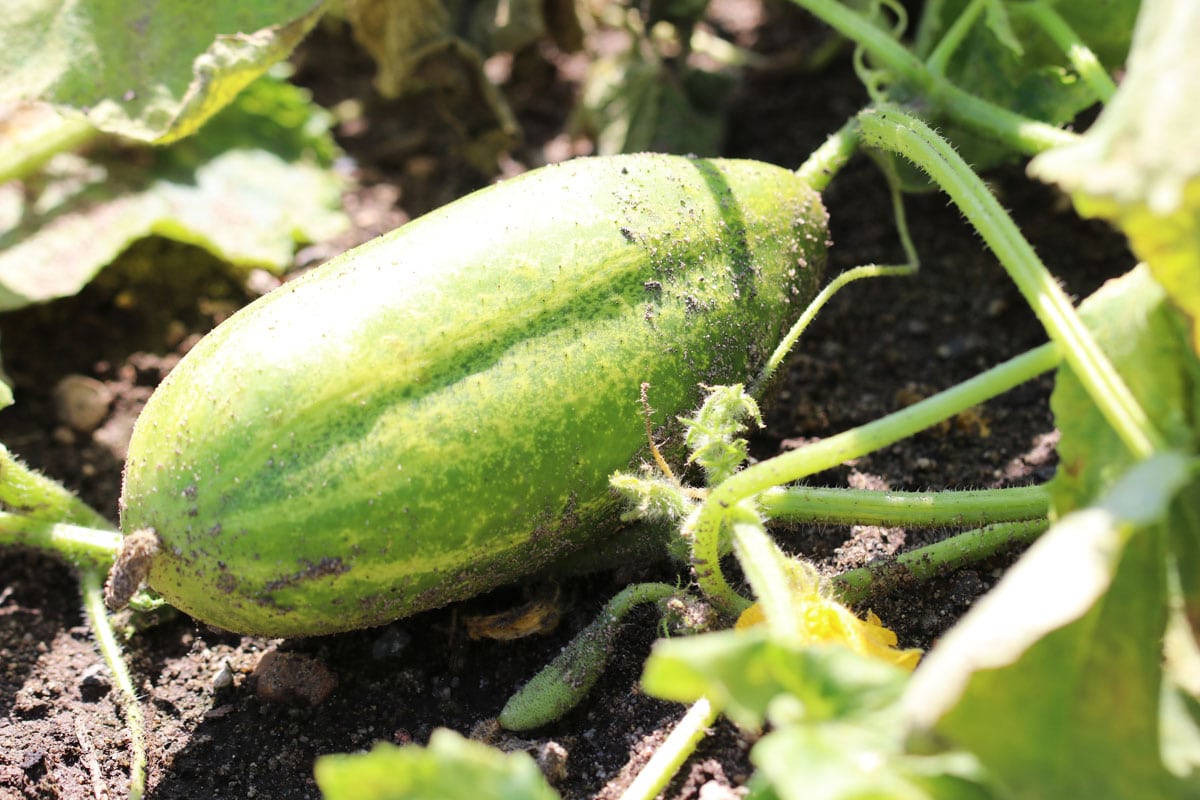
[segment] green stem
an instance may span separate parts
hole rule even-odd
[[[859,45],[894,75],[897,81],[909,85],[931,111],[947,115],[963,126],[1027,155],[1032,155],[1078,140],[1076,134],[1021,115],[977,97],[957,87],[931,69],[893,37],[873,24],[859,13],[834,0],[792,0]]]
[[[796,342],[821,310],[836,293],[850,283],[864,278],[911,275],[914,267],[907,265],[895,266],[873,265],[864,265],[844,271],[828,284],[821,291],[810,303],[797,321],[781,341],[766,363],[762,371],[748,392],[755,397],[769,381]]]
[[[897,232],[906,257],[906,263],[901,265],[863,265],[844,271],[826,286],[810,303],[800,317],[776,347],[749,392],[753,396],[758,396],[769,382],[774,372],[782,363],[791,349],[819,312],[836,293],[850,283],[864,278],[913,275],[919,268],[919,257],[911,239],[904,206],[901,181],[889,161],[882,166],[890,191]],[[801,168],[801,172],[813,172],[818,170],[810,167],[811,159]],[[855,146],[858,142],[857,129],[853,138]],[[822,169],[820,174],[828,174],[828,169]],[[822,164],[828,159],[821,158]],[[843,132],[849,126],[843,126]]]
[[[943,82],[937,90],[939,94],[931,99],[931,103],[940,111],[962,126],[1025,155],[1035,155],[1057,147],[1076,143],[1080,138],[1078,134],[1057,127],[1016,113],[978,97],[948,82]]]
[[[743,513],[732,524],[732,538],[735,555],[761,606],[772,638],[798,645],[798,636],[801,629],[790,578],[786,566],[787,558],[767,533],[760,520],[752,514]]]
[[[131,741],[129,799],[140,800],[145,793],[145,772],[147,760],[145,731],[142,710],[132,679],[123,659],[123,654],[114,634],[103,602],[102,578],[103,570],[83,569],[79,578],[86,611],[91,621],[100,651],[111,671],[120,694]]]
[[[1050,494],[1043,484],[999,489],[916,492],[865,490],[793,486],[771,488],[758,496],[760,510],[767,518],[796,522],[875,525],[902,527],[924,527],[977,525],[1044,518],[1049,512]]]
[[[865,140],[871,146],[904,156],[928,173],[938,186],[947,193],[992,249],[1046,329],[1049,337],[1059,345],[1062,356],[1088,390],[1090,397],[1133,454],[1141,459],[1166,446],[1165,442],[1081,320],[1066,295],[991,192],[948,143],[922,121],[898,109],[879,107],[859,114]]]
[[[949,60],[958,49],[983,10],[985,0],[971,0],[967,7],[961,12],[939,42],[933,51],[925,60],[925,65],[930,71],[939,76],[944,74]]]
[[[72,523],[88,527],[111,530],[112,526],[103,516],[89,507],[74,494],[60,484],[22,464],[7,448],[0,444],[0,506],[35,519]]]
[[[627,789],[622,794],[619,800],[653,800],[667,785],[706,734],[707,730],[717,719],[719,712],[708,699],[702,697],[693,704],[685,715],[655,752]]]
[[[934,77],[920,60],[897,40],[891,33],[880,28],[858,12],[848,7],[838,0],[792,0],[816,16],[843,36],[859,45],[878,61],[906,82],[919,87],[927,87]]]
[[[689,531],[693,539],[693,564],[700,589],[723,612],[736,614],[746,605],[729,586],[720,570],[720,533],[727,514],[742,500],[769,489],[795,481],[887,446],[1004,392],[1057,365],[1059,359],[1055,346],[1047,344],[1016,357],[949,389],[884,417],[751,466],[713,488],[690,522]]]
[[[967,564],[982,560],[1012,547],[1030,543],[1047,530],[1049,523],[1045,519],[1022,522],[1000,523],[965,532],[936,543],[907,552],[891,560],[849,571],[833,578],[831,582],[840,600],[849,605],[860,603],[869,596],[882,594],[907,581],[921,581],[956,570]]]
[[[856,118],[851,118],[839,130],[828,136],[825,142],[814,151],[796,171],[796,175],[818,192],[823,192],[827,187],[833,178],[857,151],[860,140],[860,134]]]
[[[1052,6],[1039,0],[1034,2],[1011,5],[1014,11],[1024,15],[1036,23],[1062,50],[1074,68],[1102,102],[1107,103],[1116,92],[1116,84],[1105,70],[1095,54]]]
[[[111,567],[120,545],[122,537],[118,532],[62,523],[55,523],[43,519],[7,512],[0,512],[0,545],[11,545],[28,547],[48,552],[65,559],[81,569],[94,569],[105,573]]]

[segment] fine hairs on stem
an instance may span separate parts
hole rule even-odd
[[[101,573],[94,569],[86,569],[81,572],[80,583],[86,612],[91,622],[98,646],[113,675],[114,681],[118,689],[130,734],[130,784],[128,796],[131,800],[140,800],[145,792],[147,753],[144,717],[132,678],[124,660],[124,656],[111,625],[104,603]]]

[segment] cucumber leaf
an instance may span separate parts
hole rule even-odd
[[[565,53],[582,49],[584,33],[574,0],[511,0],[463,3],[440,0],[344,0],[343,9],[356,38],[377,62],[376,89],[387,98],[422,93],[436,105],[436,112],[454,123],[468,162],[488,175],[495,171],[497,159],[521,137],[520,126],[504,94],[485,73],[484,60],[500,51],[519,52],[549,38]]]
[[[533,759],[524,752],[505,753],[478,742],[471,741],[448,729],[438,729],[433,732],[427,747],[412,746],[398,747],[380,741],[367,753],[327,755],[318,758],[314,769],[316,782],[326,800],[558,800],[559,796],[545,781]]]
[[[296,242],[327,240],[345,227],[346,220],[340,209],[341,181],[325,167],[337,152],[329,134],[330,116],[312,104],[303,90],[271,77],[258,80],[195,136],[165,148],[129,149],[110,140],[98,142],[86,157],[68,153],[53,158],[39,175],[0,187],[0,311],[75,293],[133,241],[153,234],[197,245],[236,265],[281,271],[291,263]]]
[[[981,14],[945,64],[944,74],[958,87],[1016,113],[1056,125],[1066,124],[1099,99],[1071,67],[1068,57],[1030,16],[1019,11],[1024,4],[1007,0],[987,0]],[[1138,8],[1138,0],[1061,0],[1049,3],[1085,45],[1093,51],[1109,74],[1123,65]],[[935,50],[940,40],[969,5],[969,0],[942,0],[926,4],[916,34],[915,53],[924,60]],[[991,142],[949,120],[937,119],[943,132],[978,170],[1015,157],[1011,150]],[[907,100],[905,87],[895,87],[893,100]]]
[[[223,0],[199,3],[171,0],[154,3],[116,3],[105,0],[8,0],[0,22],[0,100],[43,100],[82,113],[99,130],[145,141],[165,143],[190,135],[270,66],[288,55],[325,10],[323,0],[261,0],[251,3]]]
[[[1039,0],[1054,9],[1111,71],[1122,64],[1130,47],[1131,33],[1140,4],[1139,0]],[[986,0],[984,10],[983,24],[987,38],[983,40],[989,51],[1006,50],[1016,57],[1033,56],[1051,63],[1062,63],[1060,53],[1050,40],[1034,33],[1035,29],[1021,13],[1012,11],[1025,0]],[[914,51],[921,57],[928,56],[949,27],[963,12],[970,0],[933,0],[926,4],[915,33]],[[986,53],[969,53],[958,51],[959,69],[969,66],[972,58],[983,60],[994,57]],[[1009,66],[1018,70],[1014,75],[1034,67],[1034,62]],[[965,82],[956,81],[962,88],[970,90],[975,88]],[[988,80],[1000,83],[996,78]]]
[[[829,645],[793,648],[768,637],[765,627],[737,631],[729,630],[656,642],[642,676],[642,689],[655,697],[688,704],[704,696],[739,725],[759,729],[768,719],[774,700],[786,696],[803,705],[805,718],[815,720],[842,718],[888,705],[899,697],[908,673],[875,658],[857,655],[845,647]]]
[[[846,800],[850,798],[887,798],[891,800],[933,800],[937,798],[960,800],[984,800],[995,796],[985,785],[986,777],[975,759],[964,753],[916,755],[903,753],[903,739],[898,726],[871,718],[862,723],[832,722],[808,726],[792,725],[770,733],[756,744],[751,753],[751,760],[758,769],[756,780],[768,783],[772,791],[768,796],[786,800]]]
[[[1169,547],[1175,564],[1179,584],[1178,613],[1181,624],[1191,631],[1193,646],[1200,644],[1200,482],[1191,485],[1177,497],[1170,509],[1171,518]],[[1192,691],[1200,698],[1200,653],[1188,662],[1191,671],[1186,682],[1192,687]]]
[[[1166,673],[1168,680],[1164,686],[1162,709],[1162,741],[1164,761],[1170,771],[1180,777],[1200,775],[1200,648],[1193,630],[1181,614],[1173,613],[1169,623],[1164,643]]]
[[[982,770],[970,755],[960,752],[913,754],[905,752],[905,729],[899,706],[908,672],[834,644],[794,648],[771,638],[764,627],[719,632],[657,642],[643,674],[642,687],[649,695],[687,703],[704,696],[741,726],[760,728],[769,721],[773,729],[753,747],[750,756],[758,771],[751,785],[751,798],[790,800],[831,800],[854,797],[883,797],[913,800],[990,797]]]
[[[475,78],[489,84],[481,69],[483,59],[501,51],[516,52],[549,38],[564,52],[575,52],[583,47],[583,31],[578,9],[572,0],[510,0],[502,5],[495,1],[463,4],[432,0],[410,0],[402,4],[383,0],[344,0],[344,11],[356,38],[375,60],[378,70],[375,84],[382,95],[392,97],[436,87],[446,91],[455,90],[449,81],[448,60],[461,57],[474,63],[468,68],[479,71]],[[456,71],[465,65],[454,65]]]
[[[659,59],[636,48],[627,52],[597,58],[589,67],[574,125],[595,140],[597,154],[604,155],[647,151],[705,155],[717,155],[725,133],[721,107],[732,86],[731,75],[684,67],[673,70]]]
[[[1080,214],[1105,218],[1123,229],[1134,252],[1149,265],[1150,269],[1192,321],[1192,348],[1200,353],[1200,189],[1200,96],[1196,93],[1195,78],[1200,72],[1200,5],[1190,0],[1146,0],[1138,19],[1127,72],[1117,93],[1079,142],[1038,155],[1030,164],[1030,172],[1069,191]]]
[[[1198,444],[1195,425],[1200,416],[1200,362],[1189,347],[1184,320],[1146,269],[1140,266],[1118,279],[1109,282],[1081,304],[1080,314],[1133,395],[1171,446],[1192,453]],[[1133,456],[1105,420],[1069,367],[1064,364],[1058,370],[1051,405],[1061,436],[1058,448],[1060,465],[1050,486],[1055,510],[1059,515],[1094,503],[1134,462]]]
[[[1160,746],[1160,696],[1163,681],[1162,642],[1167,620],[1166,548],[1168,509],[1175,496],[1194,482],[1195,464],[1188,456],[1166,452],[1137,465],[1125,475],[1099,505],[1067,515],[1040,540],[931,652],[910,683],[903,703],[916,731],[970,751],[1015,796],[1030,798],[1092,797],[1107,798],[1195,796],[1165,766]]]

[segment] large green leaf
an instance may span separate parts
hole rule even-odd
[[[1200,4],[1192,0],[1145,0],[1138,21],[1126,74],[1117,93],[1079,142],[1044,153],[1031,161],[1030,170],[1036,176],[1058,183],[1070,193],[1081,214],[1109,219],[1124,230],[1135,253],[1149,264],[1150,268],[1192,320],[1192,348],[1200,352],[1200,186],[1200,46]]]
[[[1195,479],[1196,422],[1200,417],[1200,364],[1188,343],[1185,322],[1146,268],[1140,267],[1104,286],[1082,304],[1080,313],[1142,407],[1178,454],[1168,453],[1139,464],[1108,425],[1068,366],[1059,367],[1052,404],[1060,431],[1060,467],[1051,487],[1059,522],[929,656],[915,676],[905,701],[918,725],[975,754],[1020,797],[1170,797],[1184,791],[1160,755],[1160,697],[1173,698],[1174,688],[1163,682],[1161,640],[1168,606],[1166,575],[1173,566],[1182,590],[1180,605],[1195,616],[1199,589],[1196,507],[1200,486]],[[1168,755],[1176,764],[1200,757],[1175,734]],[[1186,731],[1184,718],[1174,713],[1164,726]]]
[[[328,115],[313,105],[299,88],[265,77],[246,90],[197,135],[165,148],[134,150],[120,147],[94,148],[87,158],[66,153],[51,161],[42,175],[0,187],[0,311],[75,293],[134,240],[155,234],[198,245],[232,264],[280,271],[291,263],[296,242],[325,240],[343,229],[347,221],[339,209],[341,181],[322,165],[330,161],[335,150],[328,132]]]
[[[1149,418],[1171,446],[1186,452],[1194,451],[1197,443],[1196,421],[1200,418],[1200,362],[1188,346],[1184,322],[1147,270],[1141,267],[1108,283],[1081,304],[1080,313],[1099,344]],[[1055,512],[1060,515],[1096,501],[1134,462],[1134,457],[1106,421],[1068,365],[1060,366],[1051,403],[1061,435],[1058,447],[1060,464],[1051,486]]]
[[[1195,464],[1185,456],[1167,452],[1138,465],[1116,485],[1101,505],[1072,513],[1055,525],[978,605],[937,645],[914,675],[904,702],[915,728],[972,753],[1015,796],[1026,798],[1164,798],[1190,796],[1165,766],[1160,751],[1160,693],[1162,686],[1162,639],[1167,620],[1166,531],[1170,502],[1191,483]]]
[[[506,754],[478,742],[471,741],[448,729],[438,729],[432,734],[428,747],[411,746],[399,747],[380,742],[367,753],[321,756],[316,763],[314,776],[325,800],[558,800],[559,795],[549,787],[532,758],[524,752]]]
[[[324,0],[237,0],[120,2],[113,0],[7,0],[0,24],[0,100],[43,100],[86,114],[90,122],[101,130],[147,141],[168,142],[190,134],[272,64],[287,56],[322,14]]]

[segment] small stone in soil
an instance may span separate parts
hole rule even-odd
[[[315,707],[324,702],[337,686],[337,678],[327,666],[313,657],[297,653],[270,651],[263,655],[253,673],[256,694],[262,700],[278,703],[302,703]]]
[[[62,378],[55,387],[53,393],[56,411],[59,420],[78,433],[87,434],[95,430],[104,419],[114,398],[113,392],[102,382],[87,376],[72,374]]]
[[[214,675],[211,684],[213,689],[218,690],[226,688],[233,685],[234,675],[228,659],[224,659],[220,664],[220,667]]]

